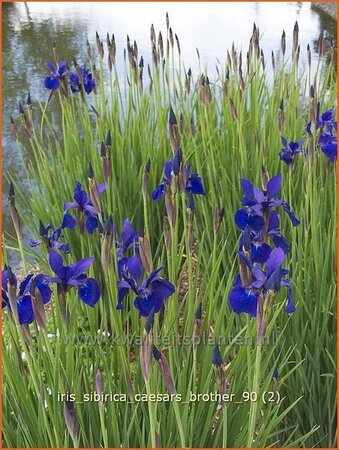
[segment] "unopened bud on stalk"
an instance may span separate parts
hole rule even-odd
[[[271,53],[271,58],[273,71],[275,71],[276,68],[275,57],[273,50]]]
[[[145,166],[144,166],[142,182],[142,191],[145,198],[147,195],[147,191],[148,181],[150,170],[151,161],[149,158],[148,160]]]
[[[182,112],[180,115],[179,124],[179,128],[181,135],[184,133],[184,120]]]
[[[76,441],[78,438],[79,428],[79,424],[75,410],[74,406],[74,402],[72,402],[68,400],[67,399],[64,403],[64,418],[67,429],[73,441]]]
[[[259,295],[257,306],[257,334],[258,344],[260,347],[263,343],[266,330],[267,322],[267,318],[265,312],[265,306],[267,306],[268,298],[266,298],[265,297],[264,293],[261,291]],[[266,297],[271,297],[270,293],[266,293]]]
[[[14,187],[12,182],[10,182],[8,198],[9,210],[10,208],[10,213],[15,230],[18,238],[21,236],[20,223],[20,221],[18,213],[15,204],[15,194]]]
[[[145,233],[143,237],[139,237],[139,248],[140,258],[145,271],[148,273],[152,272],[151,271],[151,251],[150,244],[148,238],[146,234]]]
[[[169,38],[172,49],[174,46],[174,41],[172,28],[170,26],[169,31]]]
[[[68,326],[70,317],[69,316],[69,312],[67,307],[66,298],[66,293],[62,287],[62,286],[58,284],[57,287],[57,292],[59,303],[59,304],[61,315],[62,320],[65,325]]]
[[[283,99],[282,99],[280,103],[278,117],[278,127],[280,132],[282,132],[284,126],[285,120],[284,106]]]
[[[102,140],[101,146],[100,153],[102,160],[102,165],[104,178],[106,182],[107,182],[110,176],[112,168],[111,164],[110,151],[110,146],[109,146],[103,141]]]
[[[175,38],[177,46],[179,56],[181,53],[181,51],[179,39],[177,35],[178,34],[175,34]]]
[[[100,213],[101,211],[101,207],[99,195],[97,182],[96,182],[92,165],[89,161],[88,167],[88,171],[89,189],[90,198],[97,212]]]
[[[173,153],[180,147],[180,138],[179,129],[176,117],[172,107],[170,107],[169,120],[169,134],[170,142],[172,147]]]
[[[249,268],[240,256],[239,258],[239,271],[241,282],[243,287],[247,287],[251,283],[252,277],[252,276],[251,272]],[[246,257],[247,256],[249,255],[248,252],[244,251]]]
[[[172,241],[170,229],[169,220],[168,218],[166,209],[165,208],[166,214],[163,215],[163,229],[165,245],[167,251],[169,252],[171,249]]]
[[[152,326],[153,328],[155,310],[153,308],[150,314],[147,318],[144,326],[145,330],[144,336],[141,348],[140,355],[140,362],[142,374],[145,381],[147,382],[150,372],[152,356],[153,341]]]
[[[88,40],[87,41],[87,54],[90,61],[92,59],[92,55],[91,46]]]
[[[172,165],[172,173],[175,175],[179,175],[180,167],[181,169],[182,159],[182,152],[181,148],[178,148],[175,152]]]
[[[30,293],[31,293],[32,302],[32,306],[36,321],[40,327],[40,328],[45,329],[46,327],[46,316],[45,311],[44,304],[40,291],[36,286],[36,283],[34,279],[33,279],[31,283]],[[40,276],[42,275],[37,275]]]
[[[215,235],[218,231],[220,227],[220,225],[223,219],[225,211],[223,206],[222,208],[217,207],[214,209],[213,220],[213,230]]]
[[[238,115],[236,107],[232,99],[232,98],[229,99],[230,103],[230,108],[233,119],[236,120],[238,119]]]
[[[311,53],[310,46],[311,45],[307,44],[307,51],[308,65],[310,69],[311,66]]]
[[[300,54],[300,43],[297,48],[296,55],[296,61],[298,65]]]
[[[172,198],[171,192],[167,189],[165,193],[165,206],[168,219],[172,229],[176,228],[175,227],[176,221],[176,212],[174,204]],[[171,177],[174,178],[176,177]]]
[[[151,24],[150,33],[150,38],[153,45],[157,44],[156,43],[156,38],[155,29],[153,24]]]
[[[296,21],[294,26],[293,33],[293,53],[296,54],[298,48],[299,30],[298,22]]]
[[[109,216],[104,225],[103,232],[101,236],[101,264],[104,272],[107,277],[108,270],[110,263],[110,258],[113,241],[113,235],[114,227],[112,218]]]
[[[282,34],[281,41],[281,50],[284,57],[286,50],[286,35],[284,29]]]
[[[202,317],[202,302],[199,302],[199,303],[195,312],[195,320],[197,321],[201,321]]]
[[[160,52],[161,58],[164,58],[164,49],[163,40],[161,32],[159,32],[158,39],[158,45]]]
[[[152,349],[152,351],[154,359],[158,362],[165,385],[168,391],[171,395],[175,395],[176,394],[176,390],[174,386],[174,382],[171,373],[168,362],[163,353],[163,352],[159,351],[153,344]]]
[[[202,74],[200,78],[200,83],[199,87],[200,93],[200,100],[203,105],[206,105],[212,101],[212,92],[211,92],[209,79],[206,75],[206,77]]]
[[[10,266],[6,266],[7,269],[8,285],[7,287],[8,295],[11,311],[16,319],[18,318],[18,309],[16,292],[17,290],[17,280]],[[6,288],[4,285],[3,288]]]
[[[267,186],[267,181],[268,183],[269,177],[267,171],[263,165],[261,168],[260,174],[263,190],[266,190]]]
[[[11,128],[12,134],[15,140],[18,140],[18,134],[17,129],[13,118],[11,115],[10,119],[11,123]]]
[[[100,395],[99,406],[101,408],[103,407],[102,396],[102,395],[104,392],[104,385],[102,373],[99,367],[96,370],[95,382],[95,386],[96,392]]]

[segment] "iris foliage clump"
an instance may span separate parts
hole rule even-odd
[[[307,49],[307,64],[302,64],[305,49],[299,48],[297,23],[290,43],[283,32],[280,51],[266,59],[260,47],[260,30],[254,25],[247,53],[233,47],[225,53],[225,64],[218,64],[215,73],[193,73],[181,60],[181,45],[168,20],[164,35],[151,27],[151,58],[142,57],[139,46],[128,37],[124,53],[116,47],[114,36],[108,35],[105,43],[96,35],[96,49],[87,44],[87,62],[63,61],[55,47],[41,88],[46,90],[46,104],[38,105],[30,98],[11,119],[13,135],[24,158],[28,147],[34,156],[26,165],[29,192],[8,172],[11,182],[8,203],[17,239],[4,238],[2,285],[3,325],[3,407],[4,443],[6,447],[330,447],[335,445],[335,235],[337,126],[335,117],[336,81],[332,43],[320,36],[318,56]],[[7,251],[19,253],[22,263],[19,274],[9,265]],[[124,60],[125,79],[118,78],[117,62]],[[51,107],[60,110],[61,122],[53,119]]]

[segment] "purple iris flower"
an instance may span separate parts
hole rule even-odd
[[[243,192],[243,205],[247,208],[239,209],[235,215],[235,222],[238,228],[244,232],[248,230],[256,232],[262,231],[265,224],[265,220],[264,217],[265,213],[269,213],[271,208],[282,206],[288,215],[291,221],[293,226],[299,225],[299,221],[291,210],[289,204],[284,200],[275,198],[279,195],[281,182],[281,175],[280,174],[271,178],[267,183],[266,190],[263,191],[256,187],[247,179],[241,179],[241,184]]]
[[[39,232],[41,239],[34,240],[30,239],[30,247],[36,247],[40,245],[45,244],[47,248],[54,248],[59,250],[63,253],[69,253],[70,249],[68,243],[59,242],[59,239],[63,237],[61,230],[61,227],[54,228],[49,224],[45,226],[40,220],[39,225]]]
[[[291,247],[288,241],[282,234],[280,228],[280,215],[275,211],[269,211],[267,230],[265,229],[263,219],[261,216],[251,216],[247,226],[242,230],[242,234],[239,243],[239,250],[245,249],[252,252],[254,246],[258,247],[258,252],[262,251],[266,244],[262,244],[263,232],[267,231],[267,235],[271,238],[275,246],[282,248],[285,254],[289,252]],[[266,262],[264,261],[255,261],[258,262]],[[255,226],[257,222],[257,226]]]
[[[316,122],[315,126],[316,130],[320,130],[320,135],[318,140],[318,144],[322,152],[334,163],[337,157],[337,121],[335,120],[334,111],[333,109],[329,109],[319,116],[319,111],[320,105],[318,102],[318,110]],[[306,127],[306,131],[310,134],[312,134],[311,129],[311,122],[309,122]]]
[[[60,85],[60,80],[65,77],[68,73],[67,68],[67,62],[65,61],[60,61],[57,69],[51,62],[47,62],[47,65],[52,73],[49,76],[45,78],[44,84],[45,88],[55,91],[59,89]]]
[[[85,227],[87,232],[91,234],[97,228],[99,223],[96,209],[93,204],[86,192],[87,191],[82,190],[81,182],[77,182],[74,191],[74,201],[64,204],[64,210],[65,212],[61,228],[69,228],[73,229],[78,222],[78,224],[82,233]],[[74,207],[77,211],[77,220],[70,214],[66,212]],[[102,185],[98,185],[99,193],[103,192]]]
[[[33,322],[35,318],[31,294],[31,288],[33,281],[35,286],[39,291],[44,304],[46,304],[50,301],[52,292],[47,283],[47,279],[44,274],[40,274],[34,277],[34,274],[29,274],[20,284],[18,293],[16,292],[16,306],[18,318],[20,325],[29,324]],[[16,290],[17,283],[17,279],[11,270],[11,268],[5,265],[4,269],[2,272],[2,308],[8,308],[9,311],[12,311],[10,300],[9,288],[8,287],[9,281]]]
[[[100,298],[100,288],[96,280],[92,278],[88,278],[84,272],[86,272],[95,259],[94,257],[86,258],[72,264],[68,266],[64,266],[62,256],[50,248],[49,253],[49,263],[52,270],[56,275],[56,277],[46,277],[47,282],[58,284],[58,290],[64,293],[77,286],[79,299],[93,308]]]
[[[132,256],[127,261],[122,274],[122,280],[117,282],[118,288],[118,300],[117,309],[119,310],[124,309],[123,302],[130,289],[134,292],[137,297],[134,302],[135,307],[141,316],[148,317],[152,311],[156,313],[160,311],[165,301],[175,292],[175,288],[172,283],[158,275],[162,268],[152,271],[150,275],[144,280],[142,280],[142,265],[139,258],[136,256]]]
[[[282,265],[286,256],[284,252],[281,248],[270,249],[268,244],[262,244],[266,247],[261,249],[262,254],[258,262],[254,262],[253,253],[251,255],[252,260],[247,257],[244,253],[239,252],[239,256],[250,271],[251,275],[251,280],[248,286],[243,286],[239,274],[236,278],[229,296],[229,302],[232,310],[238,314],[243,313],[247,313],[253,317],[257,317],[257,307],[260,291],[271,291],[275,292],[279,291],[282,286],[288,288],[287,300],[287,304],[284,312],[291,313],[295,311],[295,307],[293,300],[291,284],[290,280],[284,278],[288,273],[288,269],[283,269]],[[263,269],[263,260],[265,265],[265,269]]]
[[[302,152],[302,145],[305,139],[306,138],[302,138],[298,141],[297,142],[291,141],[288,143],[285,137],[281,136],[281,140],[284,147],[281,150],[279,154],[281,160],[288,164],[288,165],[293,163],[294,161],[295,155]]]
[[[85,66],[79,68],[80,76],[80,78],[78,73],[74,72],[70,72],[69,80],[70,86],[72,92],[75,93],[80,91],[82,85],[87,95],[89,95],[94,89],[96,85],[92,74],[89,69],[85,68],[87,67]]]
[[[333,132],[325,132],[324,134],[319,137],[319,143],[321,151],[329,158],[332,163],[334,163],[337,157],[337,136],[333,134],[331,133]]]
[[[164,171],[164,175],[163,180],[156,189],[152,192],[152,196],[153,200],[160,200],[164,196],[166,185],[170,186],[172,181],[172,174],[178,175],[179,174],[181,159],[181,151],[179,148],[176,152],[172,160],[165,162]],[[185,169],[185,174],[186,180],[185,191],[189,194],[201,195],[205,195],[205,191],[203,183],[201,178],[199,174],[195,173],[191,173],[191,165],[187,165]]]
[[[118,267],[119,275],[122,276],[123,270],[127,263],[128,259],[129,259],[127,255],[128,251],[132,251],[135,254],[139,254],[139,233],[134,230],[129,219],[125,219],[124,224],[123,222],[123,227],[120,240],[116,242],[116,248],[118,263]]]

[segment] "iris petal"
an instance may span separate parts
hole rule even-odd
[[[96,216],[90,216],[88,217],[87,218],[85,224],[86,231],[91,234],[93,234],[94,231],[97,227],[98,229],[98,220]]]
[[[267,194],[269,199],[273,198],[279,195],[281,183],[281,174],[278,174],[270,179],[267,183]]]
[[[65,228],[74,229],[77,223],[76,219],[70,214],[69,213],[65,213],[62,221],[61,228]]]
[[[248,223],[249,216],[246,210],[244,209],[240,209],[236,212],[235,217],[235,223],[238,228],[243,231],[246,227]]]
[[[257,313],[257,295],[248,290],[241,287],[236,287],[231,290],[229,297],[229,303],[232,310],[238,314],[245,313],[249,314],[253,317],[256,317]]]
[[[160,294],[163,300],[165,300],[171,296],[175,291],[175,289],[174,285],[167,280],[165,279],[156,279],[158,280],[154,280],[151,284],[151,290]]]
[[[33,323],[35,316],[33,310],[32,303],[30,295],[26,295],[26,296],[20,298],[17,304],[18,310],[18,316],[19,322],[21,325]]]
[[[51,268],[56,275],[62,280],[64,280],[65,272],[65,268],[63,265],[63,260],[60,254],[56,252],[52,249],[49,249],[49,263]]]
[[[140,260],[137,256],[133,256],[129,258],[128,257],[127,264],[128,270],[129,272],[135,280],[137,280],[141,277],[142,273],[142,265]]]
[[[156,313],[160,311],[162,307],[163,303],[163,300],[161,296],[158,292],[152,292],[147,295],[141,296],[139,296],[135,299],[134,304],[135,308],[139,311],[140,316],[147,317],[148,317],[153,309],[155,313]]]
[[[96,280],[92,278],[88,278],[84,284],[78,288],[78,295],[80,299],[81,300],[86,304],[89,306],[94,307],[100,298],[100,289],[99,285]]]
[[[152,193],[152,199],[155,201],[159,200],[163,197],[165,190],[165,184],[163,181]]]
[[[45,88],[49,89],[54,91],[58,89],[60,85],[59,79],[54,77],[46,77],[44,83]]]

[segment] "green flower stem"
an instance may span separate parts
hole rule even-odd
[[[248,438],[246,448],[252,448],[254,443],[254,435],[257,415],[259,396],[259,387],[261,367],[262,347],[261,345],[257,344],[256,351],[256,356],[255,360],[253,381],[252,388],[252,392],[256,393],[258,398],[254,401],[250,402],[249,422],[248,429]]]

